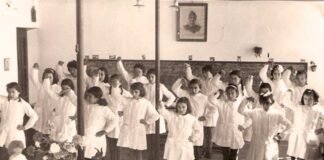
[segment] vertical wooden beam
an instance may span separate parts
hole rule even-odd
[[[83,136],[84,134],[84,102],[83,98],[84,90],[84,81],[83,83],[84,77],[84,55],[83,50],[84,52],[83,29],[83,21],[82,8],[83,10],[82,0],[76,0],[76,44],[77,60],[78,64],[77,85],[78,90],[77,97],[77,104],[78,102],[77,111],[77,130],[79,135]],[[81,148],[78,151],[78,160],[84,160],[84,152]]]
[[[156,104],[156,108],[158,108],[160,99],[160,40],[160,27],[159,29],[160,23],[160,2],[159,0],[155,0],[155,59],[156,77],[156,87],[155,91],[156,91],[155,96]],[[156,143],[155,153],[156,157],[155,158],[156,160],[160,160],[160,128],[159,119],[156,123]]]

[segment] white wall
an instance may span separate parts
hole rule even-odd
[[[0,76],[0,95],[7,95],[6,88],[6,84],[10,82],[16,81],[16,83],[18,79],[17,58],[16,28],[11,25],[7,22],[6,25],[0,25]],[[10,58],[10,70],[8,71],[4,71],[4,59],[6,58]],[[6,20],[0,18],[0,20],[4,20],[2,22]]]
[[[0,23],[1,21],[0,30],[0,78],[1,76],[0,83],[0,95],[7,95],[6,90],[6,84],[10,82],[18,82],[18,75],[17,52],[17,43],[16,36],[17,38],[16,27],[27,28],[35,28],[39,24],[31,22],[31,15],[30,13],[32,4],[32,0],[22,0],[24,1],[18,0],[20,1],[13,1],[12,8],[7,8],[1,0],[0,7]],[[4,58],[10,58],[10,71],[4,71]],[[38,45],[33,44],[38,42],[31,38],[31,48],[38,49]],[[38,53],[32,53],[28,56],[32,58],[30,59],[35,59],[35,57],[38,57]],[[38,5],[37,0],[35,0],[36,9],[37,11]]]
[[[309,61],[314,60],[319,66],[319,70],[310,81],[316,82],[320,87],[321,77],[321,65],[324,61],[324,17],[323,2],[263,1],[223,1],[205,0],[208,4],[208,42],[179,42],[175,41],[176,12],[170,6],[173,0],[161,0],[161,59],[186,59],[190,53],[197,60],[208,60],[210,56],[215,56],[217,60],[236,60],[236,56],[242,56],[242,60],[255,61],[267,61],[266,53],[270,52],[272,58],[278,61],[298,61],[303,58]],[[102,58],[108,58],[109,54],[116,54],[128,59],[139,59],[144,53],[148,59],[154,58],[154,1],[145,1],[145,7],[139,8],[133,7],[134,1],[126,0],[94,0],[85,2],[85,50],[87,54],[98,54]],[[38,45],[40,49],[42,65],[54,66],[58,60],[68,61],[75,57],[74,49],[75,41],[75,6],[74,1],[60,0],[44,0],[40,2],[41,20],[38,35]],[[264,47],[264,53],[262,58],[256,59],[251,49],[256,45]]]

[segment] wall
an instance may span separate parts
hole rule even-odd
[[[0,7],[0,23],[1,21],[0,30],[0,78],[1,76],[0,85],[0,95],[7,95],[6,88],[6,84],[13,81],[18,82],[17,46],[16,37],[17,37],[16,30],[17,27],[26,28],[37,28],[38,24],[31,22],[31,16],[30,12],[33,1],[35,2],[36,10],[38,10],[38,2],[37,0],[13,0],[12,8],[7,8],[1,0]],[[30,48],[31,53],[29,54],[29,58],[35,61],[38,60],[38,53],[33,53],[33,50],[38,50],[38,44],[33,44],[39,41],[32,39],[30,41]],[[4,58],[10,58],[10,71],[4,71]],[[35,34],[31,34],[31,37],[38,36]],[[37,18],[38,16],[38,11],[37,12]]]
[[[0,95],[7,95],[6,88],[6,84],[10,82],[17,81],[18,79],[17,59],[16,34],[16,28],[11,25],[8,23],[3,23],[7,25],[0,25],[0,76],[1,77],[0,84]],[[4,58],[10,58],[10,70],[8,71],[4,71]],[[2,23],[6,20],[2,19]]]
[[[321,66],[324,62],[323,54],[324,50],[324,25],[323,2],[263,1],[223,1],[205,0],[208,4],[208,42],[179,42],[175,41],[176,11],[169,7],[173,0],[161,0],[161,59],[187,59],[187,55],[193,55],[194,59],[201,60],[208,60],[210,56],[215,56],[217,60],[235,60],[237,56],[242,56],[242,61],[267,61],[266,53],[270,52],[271,57],[278,61],[299,61],[300,59],[313,60],[320,66],[316,74],[311,75],[311,82],[318,87],[321,79]],[[109,54],[116,54],[128,59],[139,59],[143,53],[149,59],[154,59],[154,1],[145,1],[145,7],[139,8],[133,7],[134,1],[124,0],[97,0],[93,1],[85,1],[84,16],[85,50],[88,55],[97,54],[102,58],[108,58]],[[74,1],[62,0],[44,0],[40,2],[41,20],[38,35],[38,45],[40,49],[42,65],[54,66],[58,60],[67,61],[75,57],[74,49],[75,41],[75,8]],[[256,45],[264,47],[264,53],[261,58],[256,59],[251,49]]]

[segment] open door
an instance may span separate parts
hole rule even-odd
[[[29,101],[29,97],[28,74],[28,50],[27,33],[27,29],[23,28],[17,28],[17,50],[18,68],[18,82],[21,88],[22,92],[21,91],[21,96],[24,100]]]

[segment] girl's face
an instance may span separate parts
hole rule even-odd
[[[260,93],[259,94],[270,92],[271,92],[269,88],[260,88]]]
[[[52,73],[46,73],[44,77],[44,78],[48,78],[50,80],[50,84],[53,84],[54,77]]]
[[[73,77],[77,77],[77,68],[69,68],[68,70]]]
[[[99,77],[99,81],[102,82],[104,81],[106,76],[104,71],[100,70],[99,71],[98,73]]]
[[[63,91],[67,90],[71,90],[71,87],[67,85],[62,85],[61,88]]]
[[[307,82],[307,78],[306,74],[298,74],[300,75],[296,76],[296,82],[298,86],[305,86]]]
[[[13,99],[14,100],[19,98],[20,96],[20,92],[18,91],[14,88],[11,88],[7,89],[8,94],[8,98],[11,99]]]
[[[241,81],[241,78],[239,76],[235,75],[231,75],[229,79],[229,83],[236,84],[234,85],[239,85]]]
[[[133,70],[134,74],[135,77],[139,77],[143,76],[143,70],[142,70],[139,68],[134,68],[134,72]]]
[[[236,90],[231,88],[226,90],[227,98],[231,101],[237,100],[236,99],[238,95]]]
[[[119,79],[115,79],[111,80],[111,84],[113,87],[117,87],[120,86],[120,83]]]
[[[23,149],[20,147],[15,147],[13,150],[14,154],[21,154]]]
[[[194,95],[198,94],[200,92],[200,88],[199,84],[192,84],[188,87],[190,88],[190,93]]]
[[[86,98],[87,103],[92,104],[96,104],[98,102],[99,98],[95,97],[93,94],[89,93],[87,93]]]
[[[202,74],[204,79],[208,79],[208,78],[212,77],[212,73],[208,71],[206,71],[202,72]]]
[[[148,77],[149,83],[153,84],[154,82],[155,84],[156,76],[153,74],[149,74]]]
[[[186,114],[187,110],[187,104],[185,103],[181,103],[181,102],[177,104],[177,109],[178,113],[182,115]]]
[[[314,97],[310,95],[304,95],[303,98],[304,104],[307,106],[313,106],[314,104]]]
[[[281,77],[281,72],[280,74],[279,70],[275,70],[272,75],[274,81],[275,80],[279,80]]]
[[[140,98],[140,90],[136,89],[135,90],[131,90],[131,95],[132,93],[133,98],[138,99]]]

